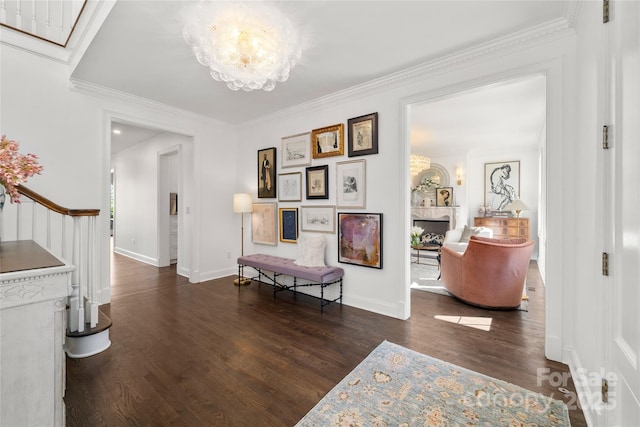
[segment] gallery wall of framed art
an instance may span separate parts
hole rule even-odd
[[[346,210],[353,209],[366,210],[367,173],[365,156],[379,154],[378,127],[378,113],[374,112],[347,119],[345,136],[345,123],[321,125],[309,131],[294,133],[281,137],[279,163],[276,146],[257,150],[257,199],[273,199],[273,202],[254,203],[252,215],[252,241],[257,244],[274,245],[280,243],[296,243],[300,232],[335,234],[340,251],[337,261],[367,267],[382,268],[382,214],[336,212],[336,209]],[[354,224],[359,220],[367,224],[366,235],[355,234]],[[354,247],[355,242],[367,241],[367,249],[364,253]],[[356,159],[345,160],[345,137],[347,141],[347,157]],[[316,204],[305,204],[310,201]]]

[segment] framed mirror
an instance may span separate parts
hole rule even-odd
[[[414,186],[418,184],[424,180],[429,178],[434,181],[438,183],[438,187],[448,187],[450,182],[449,174],[444,166],[436,163],[431,163],[430,167],[416,176],[415,180],[413,184]]]

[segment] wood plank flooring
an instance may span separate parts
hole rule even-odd
[[[292,426],[384,339],[420,352],[559,399],[574,407],[578,405],[573,396],[565,397],[547,381],[538,381],[537,370],[547,368],[552,372],[569,372],[565,365],[546,360],[544,356],[544,300],[538,272],[534,263],[530,266],[528,282],[530,293],[529,311],[490,311],[467,306],[450,297],[412,290],[412,318],[403,321],[345,306],[330,304],[322,315],[316,298],[281,292],[274,301],[271,286],[253,283],[240,289],[232,284],[234,276],[193,285],[175,273],[175,267],[157,268],[114,254],[112,260],[112,303],[103,307],[112,320],[111,337],[112,345],[106,352],[84,359],[67,359],[66,426]],[[492,319],[491,330],[487,332],[435,319],[435,315],[488,317]],[[574,408],[570,412],[572,426],[586,426],[582,411]],[[573,383],[564,386],[574,392]]]

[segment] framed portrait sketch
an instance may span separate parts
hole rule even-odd
[[[335,156],[340,156],[344,154],[344,126],[341,122],[340,124],[335,125],[313,130],[311,134],[311,139],[313,154],[313,159]]]
[[[276,198],[276,147],[258,150],[257,166],[258,182],[258,198]]]
[[[506,206],[520,196],[520,161],[504,161],[506,162],[485,163],[484,168],[485,177],[484,181],[485,187],[485,206],[490,206],[491,210],[495,212],[505,211]]]
[[[342,263],[346,263],[375,268],[382,269],[382,214],[362,213],[338,213],[338,261]]]
[[[328,165],[322,165],[324,166],[306,167],[306,199],[329,199],[328,184]]]
[[[276,205],[275,201],[270,203],[254,203],[252,206],[252,212],[251,216],[252,220],[252,242],[258,244],[273,245],[277,245]]]
[[[279,208],[280,238],[278,239],[282,242],[289,242],[294,243],[297,241],[298,233],[298,212],[297,208]]]
[[[282,138],[281,147],[281,152],[282,160],[281,164],[283,168],[311,165],[311,133],[307,132]]]
[[[281,201],[301,201],[302,197],[301,180],[302,175],[299,171],[294,173],[287,173],[278,175],[278,189],[279,187],[278,200]]]
[[[335,233],[335,206],[301,206],[300,214],[301,228],[302,231],[318,232],[331,233]]]
[[[440,187],[436,189],[436,207],[448,207],[453,206],[453,187]]]
[[[352,157],[373,154],[378,154],[378,112],[370,114],[354,118],[348,120],[348,157]]]
[[[366,165],[365,160],[355,160],[351,161],[340,162],[336,163],[336,180],[337,208],[360,208],[364,209],[366,206],[366,182],[365,178],[366,172]]]

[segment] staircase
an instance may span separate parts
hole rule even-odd
[[[99,209],[70,209],[61,206],[23,186],[19,186],[18,190],[22,197],[22,203],[13,205],[5,205],[1,232],[3,242],[12,239],[17,242],[33,241],[44,248],[52,255],[67,265],[73,266],[68,287],[66,309],[66,335],[64,349],[67,355],[72,358],[86,357],[102,352],[110,346],[109,331],[111,320],[99,309],[98,262],[98,246],[96,237]],[[7,269],[3,264],[2,269]]]

